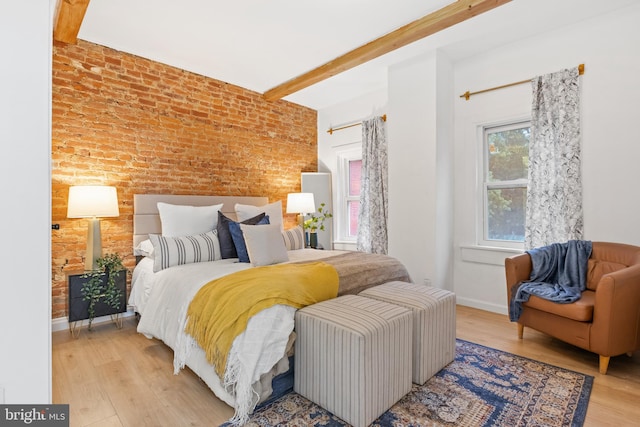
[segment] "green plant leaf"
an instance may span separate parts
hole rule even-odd
[[[89,279],[82,286],[81,291],[84,301],[89,301],[88,311],[89,321],[89,330],[95,315],[95,305],[98,301],[103,300],[108,305],[116,310],[120,309],[121,304],[122,292],[116,285],[115,281],[118,273],[124,269],[123,261],[118,253],[108,254],[96,260],[99,269],[86,273],[81,277]],[[103,279],[106,275],[106,284],[103,285]]]

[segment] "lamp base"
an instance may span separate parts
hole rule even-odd
[[[98,270],[99,267],[97,263],[98,258],[102,257],[101,238],[100,220],[96,218],[89,219],[87,234],[87,245],[85,257],[85,271],[91,271]]]

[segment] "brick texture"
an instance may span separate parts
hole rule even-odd
[[[67,273],[83,269],[87,223],[85,219],[66,219],[68,189],[70,185],[89,184],[115,185],[118,190],[120,217],[102,219],[103,254],[117,252],[123,257],[130,276],[135,262],[132,249],[133,193],[268,196],[270,201],[282,200],[286,204],[286,193],[300,191],[300,172],[317,170],[317,114],[315,110],[284,101],[266,102],[260,94],[230,84],[80,40],[77,46],[54,42],[52,72],[52,221],[60,225],[60,230],[52,230],[52,318],[67,317]],[[295,225],[295,215],[284,215],[287,225]]]

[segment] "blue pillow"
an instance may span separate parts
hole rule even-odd
[[[248,253],[244,239],[242,231],[238,222],[230,221],[228,225],[229,225],[229,229],[240,262],[249,263],[250,261]],[[269,224],[269,216],[265,215],[262,219],[254,225],[260,225]]]

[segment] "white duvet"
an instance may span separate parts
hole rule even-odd
[[[290,335],[293,330],[295,309],[284,305],[279,305],[263,310],[250,319],[245,332],[238,336],[233,343],[227,362],[227,369],[223,379],[218,378],[212,365],[208,364],[203,351],[184,330],[187,320],[186,316],[189,304],[199,289],[211,280],[252,267],[247,263],[240,263],[233,259],[177,266],[153,273],[153,260],[145,258],[134,269],[129,302],[141,316],[137,331],[148,337],[160,339],[174,351],[174,373],[178,374],[186,364],[202,378],[219,398],[235,408],[235,414],[231,421],[235,426],[245,423],[256,404],[266,396],[261,395],[260,377],[271,371],[278,364],[278,371],[287,371],[288,363],[285,354]],[[338,254],[343,252],[305,249],[288,252],[290,262],[314,260]]]

